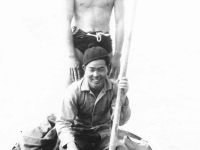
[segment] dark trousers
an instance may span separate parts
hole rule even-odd
[[[106,137],[102,139],[101,139],[100,135],[96,132],[92,131],[84,131],[80,132],[77,132],[75,135],[75,139],[76,145],[78,149],[79,150],[108,150],[110,139],[110,137]],[[61,148],[61,146],[59,150],[64,150],[65,149]]]
[[[96,37],[87,35],[87,33],[93,34],[95,35],[100,31],[94,32],[84,32],[84,31],[80,29],[76,29],[78,30],[74,33],[74,30],[73,33],[73,39],[74,47],[78,49],[83,55],[84,53],[88,48],[88,46],[90,43],[94,43],[96,46],[100,46],[104,48],[108,53],[109,55],[112,51],[112,41],[110,36],[106,36],[102,35],[102,38],[100,42],[97,41]],[[76,28],[75,26],[74,28]]]

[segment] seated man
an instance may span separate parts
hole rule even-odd
[[[104,48],[97,46],[97,47],[93,45],[93,47],[87,49],[84,54],[83,59],[83,68],[85,72],[84,76],[81,80],[74,82],[68,87],[66,92],[66,96],[63,101],[61,112],[57,119],[56,124],[56,128],[61,144],[60,149],[75,150],[108,150],[113,117],[113,112],[115,107],[115,103],[117,95],[117,88],[124,88],[124,97],[122,101],[122,105],[121,114],[119,125],[123,125],[129,120],[131,113],[129,106],[129,100],[125,95],[128,90],[128,83],[126,78],[123,78],[117,83],[111,80],[107,76],[110,64],[110,59],[108,54]],[[116,149],[119,150],[128,150],[122,143],[118,142]]]

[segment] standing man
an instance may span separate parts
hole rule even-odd
[[[124,88],[124,95],[122,101],[121,116],[120,120],[119,125],[123,125],[129,120],[131,113],[129,106],[129,101],[125,94],[128,90],[128,83],[126,78],[123,78],[117,83],[109,79],[107,75],[109,68],[110,58],[108,54],[104,48],[100,47],[94,47],[94,46],[85,51],[83,58],[83,68],[85,72],[84,77],[80,80],[73,83],[67,88],[66,95],[62,105],[61,112],[57,119],[56,126],[57,133],[59,138],[61,142],[61,149],[74,150],[108,150],[110,138],[113,116],[117,94],[117,88]],[[116,150],[127,150],[127,148],[119,141]]]
[[[124,33],[124,0],[65,0],[66,22],[66,29],[64,32],[66,39],[66,48],[68,52],[69,64],[69,72],[70,74],[67,82],[67,86],[71,84],[73,81],[78,80],[83,76],[82,63],[83,55],[88,46],[89,43],[94,43],[99,46],[103,47],[109,54],[111,58],[111,69],[109,74],[110,78],[117,79],[120,69],[120,63],[121,51],[123,43]],[[113,55],[112,46],[112,41],[109,34],[110,28],[110,20],[113,8],[114,8],[115,24],[115,49]],[[72,28],[71,30],[71,26],[75,26]]]

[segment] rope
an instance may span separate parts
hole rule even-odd
[[[92,36],[96,37],[97,41],[100,42],[102,38],[101,39],[102,35],[106,36],[110,36],[110,34],[108,34],[101,32],[97,32],[95,36],[95,34],[87,33],[88,36]]]

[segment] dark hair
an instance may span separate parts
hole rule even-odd
[[[106,58],[108,57],[104,58],[101,58],[105,60],[106,67],[107,66],[111,65],[110,64],[110,58]]]

